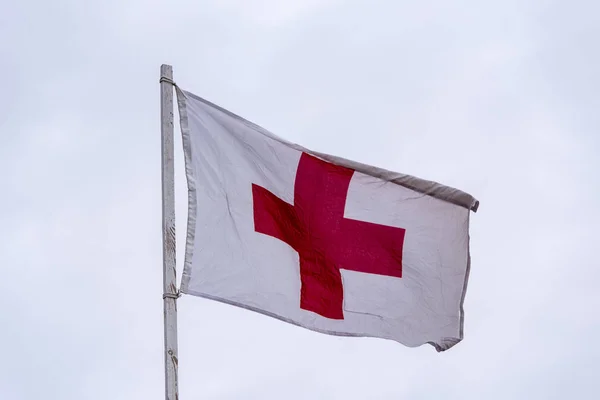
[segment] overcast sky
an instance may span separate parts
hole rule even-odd
[[[0,223],[0,344],[0,397],[4,400],[163,399],[159,66],[172,63],[177,84],[306,147],[447,184],[469,192],[481,201],[480,211],[471,218],[472,271],[466,299],[465,341],[441,355],[430,346],[413,349],[385,340],[329,337],[237,308],[189,296],[179,299],[180,399],[408,399],[415,400],[598,399],[600,370],[600,266],[597,258],[600,193],[600,78],[600,5],[593,1],[506,1],[167,0],[45,1],[2,1],[0,16]],[[182,256],[187,203],[180,134],[176,131],[178,252]]]

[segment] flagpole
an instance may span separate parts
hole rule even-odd
[[[172,65],[162,65],[160,82],[161,102],[161,127],[162,173],[161,177],[162,185],[162,213],[163,247],[163,295],[164,317],[165,400],[178,400],[178,356],[177,333],[177,301],[178,295],[176,285],[176,251],[175,228],[174,179],[174,125],[173,102],[173,78]]]

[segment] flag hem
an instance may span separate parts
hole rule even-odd
[[[181,286],[180,290],[184,292],[188,286],[190,278],[189,272],[192,264],[196,225],[197,207],[196,184],[192,166],[192,150],[185,95],[181,89],[176,86],[177,101],[179,112],[185,163],[186,176],[188,188],[188,207],[186,243],[184,259],[184,269],[182,275]]]
[[[463,288],[459,305],[459,314],[460,318],[459,323],[459,338],[461,341],[464,337],[464,318],[465,314],[464,309],[464,303],[466,295],[467,289],[470,273],[471,265],[470,242],[470,235],[469,231],[470,225],[470,212],[467,216],[467,260]]]
[[[383,339],[390,340],[410,348],[415,348],[427,344],[431,345],[439,352],[443,352],[448,350],[462,341],[462,338],[448,337],[441,338],[439,343],[429,341],[414,345],[409,345],[391,337],[380,336],[363,333],[354,333],[321,329],[305,325],[291,319],[263,309],[216,296],[192,290],[182,290],[182,293],[233,306],[251,311],[306,329],[316,332],[333,336]]]

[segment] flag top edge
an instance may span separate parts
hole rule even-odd
[[[416,177],[411,175],[399,173],[340,157],[308,149],[298,144],[286,140],[274,134],[261,126],[246,119],[228,110],[193,93],[176,87],[184,96],[200,102],[225,114],[232,118],[236,119],[262,134],[285,145],[297,150],[304,152],[334,164],[346,167],[367,175],[401,186],[419,193],[439,199],[455,205],[463,207],[473,212],[477,212],[479,207],[479,201],[469,194],[461,190],[432,181]]]

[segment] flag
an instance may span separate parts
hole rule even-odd
[[[478,208],[478,202],[469,194],[437,183],[316,152],[286,141],[258,126],[189,92],[177,88],[188,188],[188,227],[181,292],[237,306],[326,334],[385,338],[413,347],[429,343],[439,351],[447,350],[463,339],[463,304],[469,272],[469,215]]]

